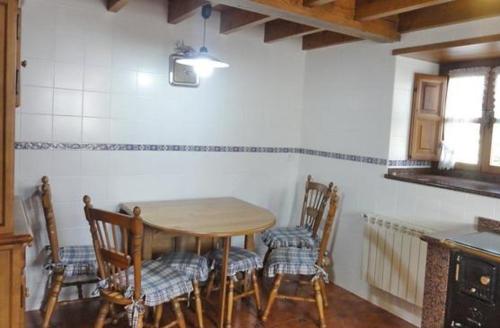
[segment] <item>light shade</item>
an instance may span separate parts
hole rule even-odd
[[[230,65],[208,54],[207,48],[202,48],[197,54],[189,55],[184,58],[179,59],[176,61],[180,64],[194,67],[194,69],[199,76],[205,77],[209,76],[215,68],[226,68]]]

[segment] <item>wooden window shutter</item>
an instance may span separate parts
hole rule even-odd
[[[440,156],[441,142],[443,135],[444,117],[444,113],[447,85],[447,76],[441,76],[422,74],[415,74],[414,81],[414,86],[410,140],[409,155],[412,160],[421,160],[438,161]]]

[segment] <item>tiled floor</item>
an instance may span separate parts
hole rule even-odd
[[[328,289],[329,306],[326,311],[327,325],[333,328],[387,328],[391,327],[404,328],[413,328],[414,326],[338,287],[330,285]],[[244,300],[236,303],[233,319],[233,328],[259,327],[310,328],[317,327],[317,312],[314,304],[285,301],[277,301],[268,321],[264,324],[257,319],[254,302]],[[52,327],[63,328],[83,328],[92,327],[96,316],[99,304],[97,300],[81,302],[73,302],[59,306],[52,320]],[[40,327],[42,317],[38,311],[27,312],[26,319],[26,327],[31,328]],[[216,327],[211,319],[215,317],[213,310],[206,306],[206,312],[205,326],[209,328]],[[195,317],[191,310],[185,310],[186,320],[189,327],[195,327]],[[169,309],[163,319],[166,324],[173,316]],[[126,320],[117,325],[108,327],[127,327]]]

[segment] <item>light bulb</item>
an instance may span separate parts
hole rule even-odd
[[[214,70],[214,67],[209,61],[202,59],[197,61],[197,62],[194,66],[194,70],[198,76],[205,78],[211,76]]]

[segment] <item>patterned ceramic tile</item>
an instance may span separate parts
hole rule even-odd
[[[317,150],[304,148],[290,147],[264,147],[242,146],[201,145],[180,145],[148,144],[125,144],[103,143],[61,143],[39,142],[17,142],[15,148],[19,150],[75,150],[98,151],[163,151],[186,152],[228,152],[232,153],[236,152],[253,153],[286,153],[301,154],[313,156],[358,162],[391,167],[425,167],[430,166],[430,163],[425,161],[399,160],[389,160],[381,158]]]

